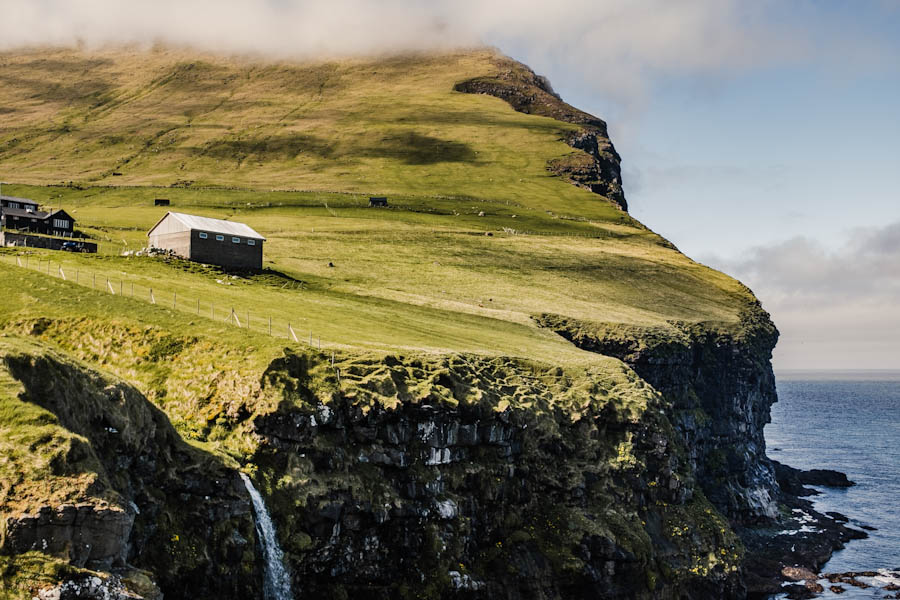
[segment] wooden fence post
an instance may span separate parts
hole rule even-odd
[[[177,308],[177,292],[173,292],[173,310]]]
[[[152,304],[156,304],[156,303],[152,288],[150,288],[149,291],[149,295],[151,303]]]
[[[114,289],[113,288],[109,279],[107,279],[107,286],[111,294],[115,295]]]

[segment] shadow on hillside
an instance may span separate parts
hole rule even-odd
[[[361,147],[356,151],[356,155],[373,158],[388,158],[400,160],[409,165],[423,165],[444,162],[472,162],[476,161],[476,155],[470,145],[461,142],[446,140],[413,132],[400,132],[384,136],[381,140],[370,145]]]
[[[379,139],[361,140],[344,150],[322,138],[306,134],[292,134],[259,138],[216,140],[202,147],[193,149],[195,155],[242,162],[248,159],[259,161],[276,160],[287,160],[305,154],[323,158],[352,157],[395,159],[409,165],[424,165],[445,162],[474,162],[477,156],[470,145],[460,142],[442,139],[413,132],[396,132],[387,134]]]
[[[549,119],[532,119],[524,120],[520,118],[521,114],[517,114],[511,111],[508,118],[502,118],[490,113],[483,113],[467,110],[437,110],[421,109],[411,115],[403,117],[402,122],[429,125],[439,124],[486,127],[498,127],[527,130],[557,135],[564,126],[560,122]]]
[[[95,103],[99,97],[111,91],[114,87],[110,82],[96,78],[92,79],[88,78],[71,82],[56,82],[33,78],[19,77],[12,75],[0,75],[0,84],[10,87],[27,90],[30,98],[39,99],[44,102],[70,102]]]
[[[181,62],[176,64],[169,73],[151,83],[151,87],[165,86],[170,90],[198,92],[211,92],[220,91],[230,82],[238,77],[237,73],[231,72],[225,67],[208,63],[203,61]]]
[[[274,136],[261,139],[216,140],[203,147],[194,149],[194,154],[221,159],[236,160],[240,162],[248,158],[252,158],[260,161],[293,158],[304,153],[312,154],[324,158],[330,158],[334,153],[334,146],[326,141],[311,135],[301,134],[290,134],[281,136]]]
[[[17,68],[32,73],[39,71],[69,75],[82,73],[91,69],[113,65],[113,61],[109,59],[100,58],[68,60],[60,59],[37,59],[22,63],[14,63],[7,68]]]

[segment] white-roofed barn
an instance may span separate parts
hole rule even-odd
[[[150,247],[170,250],[179,256],[193,261],[237,269],[262,269],[262,263],[264,238],[250,227],[242,223],[173,212],[168,212],[148,233]]]

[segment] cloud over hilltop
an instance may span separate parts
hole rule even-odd
[[[626,98],[643,92],[652,77],[728,72],[766,64],[813,60],[879,60],[881,43],[876,37],[855,34],[852,24],[810,3],[795,3],[789,12],[777,1],[703,0],[561,0],[553,3],[507,0],[159,0],[4,0],[0,9],[0,47],[53,44],[168,43],[226,52],[256,52],[285,57],[380,53],[416,49],[436,49],[485,43],[497,45],[540,70],[552,70],[555,65],[566,65],[573,75],[594,82],[595,87]]]

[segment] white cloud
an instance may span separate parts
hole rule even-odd
[[[751,248],[740,259],[730,260],[708,257],[704,261],[736,277],[751,287],[771,313],[783,335],[776,353],[776,367],[785,368],[900,368],[900,222],[881,227],[853,231],[849,241],[836,251],[828,251],[820,242],[800,237],[771,246]]]
[[[540,70],[590,82],[589,86],[623,101],[640,97],[655,78],[677,75],[727,73],[756,66],[804,61],[850,60],[855,63],[876,62],[885,55],[879,37],[857,32],[845,22],[819,16],[827,12],[798,2],[792,12],[774,0],[561,0],[552,3],[524,0],[136,0],[4,0],[0,5],[0,47],[52,44],[170,43],[217,51],[256,52],[293,57],[441,48],[482,43],[496,44]]]

